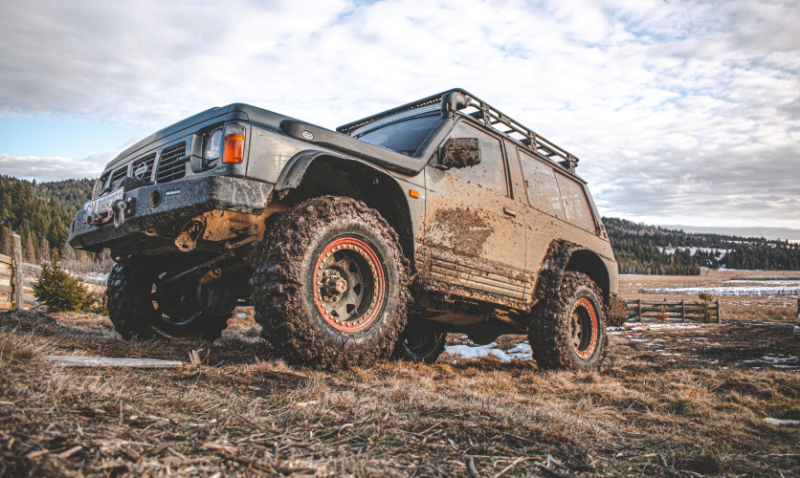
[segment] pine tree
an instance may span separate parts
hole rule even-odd
[[[62,244],[63,255],[64,259],[68,260],[72,260],[76,258],[76,254],[74,249],[71,247],[67,241],[64,241],[63,246]]]
[[[42,269],[37,282],[33,285],[34,295],[39,303],[44,305],[49,312],[78,311],[89,311],[95,301],[94,297],[87,289],[80,285],[78,279],[70,275],[62,265],[58,263],[57,257],[52,262],[42,264]]]
[[[39,262],[48,262],[50,259],[50,248],[49,243],[46,237],[42,237],[39,244]]]
[[[33,234],[29,233],[26,240],[25,245],[25,250],[24,261],[32,264],[36,264],[36,256],[32,238]]]
[[[8,227],[4,227],[0,236],[0,253],[9,256],[13,256],[13,246],[12,237]]]

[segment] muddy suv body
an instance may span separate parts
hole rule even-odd
[[[608,237],[584,180],[574,174],[578,159],[464,90],[451,90],[330,130],[242,103],[211,109],[169,127],[137,143],[110,162],[94,189],[93,200],[71,221],[69,243],[90,252],[110,248],[117,261],[108,283],[110,317],[123,337],[146,336],[152,329],[174,335],[201,334],[209,338],[218,337],[232,308],[249,301],[266,339],[290,358],[331,368],[368,364],[390,353],[417,361],[432,361],[442,352],[447,332],[464,332],[476,343],[486,344],[507,333],[529,333],[535,359],[544,367],[596,368],[602,360],[605,342],[604,324],[610,315],[623,316],[617,296],[617,267]]]

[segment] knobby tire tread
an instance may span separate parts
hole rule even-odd
[[[403,254],[397,233],[379,213],[362,202],[349,198],[326,196],[308,200],[294,207],[276,220],[259,247],[259,254],[253,265],[252,285],[255,321],[262,326],[262,336],[290,362],[299,362],[333,371],[353,367],[366,367],[391,354],[399,335],[406,323],[406,305],[410,296],[408,288],[410,264]],[[342,221],[359,221],[374,232],[391,252],[392,257],[384,258],[385,267],[398,267],[397,303],[391,317],[384,317],[385,311],[370,328],[380,327],[371,342],[357,346],[316,325],[310,314],[319,314],[306,299],[303,278],[308,265],[307,249],[314,239]]]
[[[558,295],[545,300],[546,302],[542,307],[538,308],[538,312],[531,322],[529,340],[534,358],[539,368],[554,370],[560,369],[587,370],[573,354],[569,329],[571,310],[570,305],[575,299],[575,295],[581,286],[591,289],[600,305],[598,313],[603,316],[598,318],[600,325],[601,339],[599,357],[588,370],[597,370],[603,362],[607,347],[608,340],[605,331],[605,319],[608,315],[608,307],[604,304],[602,292],[598,286],[586,275],[580,272],[566,271],[564,275]]]

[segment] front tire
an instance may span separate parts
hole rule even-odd
[[[230,313],[210,314],[201,310],[196,300],[195,291],[193,284],[185,284],[178,295],[173,292],[160,294],[156,285],[160,277],[166,272],[172,272],[168,261],[163,258],[131,255],[117,260],[109,276],[107,288],[109,317],[118,333],[126,340],[154,338],[158,334],[171,338],[184,338],[200,336],[203,340],[212,342],[220,337],[227,324]]]
[[[130,340],[135,338],[146,339],[154,337],[155,333],[151,325],[157,316],[150,297],[154,277],[157,278],[157,273],[153,263],[145,258],[137,258],[133,256],[128,256],[117,261],[114,265],[108,279],[106,292],[108,297],[107,301],[108,315],[116,330],[124,340]]]
[[[353,199],[328,196],[307,200],[286,213],[274,224],[259,249],[259,256],[254,263],[253,296],[255,319],[262,327],[262,336],[289,360],[332,370],[357,366],[366,367],[389,355],[406,321],[406,303],[408,299],[408,262],[402,254],[397,234],[378,212]]]
[[[604,358],[607,341],[605,330],[605,311],[602,292],[590,278],[582,273],[567,271],[564,275],[559,296],[547,299],[545,304],[539,308],[539,313],[534,316],[529,331],[529,339],[534,357],[540,369],[567,369],[588,371],[599,368]]]

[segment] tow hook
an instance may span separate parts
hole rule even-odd
[[[133,197],[127,202],[123,200],[118,200],[114,203],[113,208],[113,218],[114,226],[117,228],[124,224],[125,218],[127,213],[133,213],[133,208],[135,199]]]

